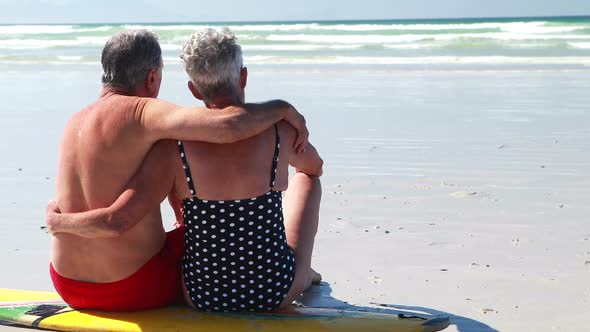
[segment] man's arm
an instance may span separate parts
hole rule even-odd
[[[171,149],[177,149],[175,141],[159,141],[149,152],[141,167],[128,184],[126,189],[111,206],[79,213],[67,213],[61,214],[55,202],[50,202],[46,212],[46,223],[50,234],[61,233],[70,233],[83,237],[92,238],[117,237],[134,226],[145,217],[145,215],[157,207],[172,189],[174,185],[175,175],[173,158],[170,157]]]
[[[215,143],[232,143],[258,134],[280,121],[285,120],[297,130],[297,137],[293,144],[297,151],[304,151],[309,134],[306,126],[304,117],[300,114],[288,103],[280,100],[275,100],[260,104],[245,104],[241,106],[231,106],[221,110],[214,110],[203,107],[186,107],[182,108],[178,106],[159,99],[150,99],[142,109],[138,110],[137,116],[146,133],[155,141],[161,139],[174,139],[200,141]]]

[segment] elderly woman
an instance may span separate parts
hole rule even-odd
[[[54,218],[66,218],[72,221],[120,229],[129,229],[139,220],[147,201],[160,201],[167,195],[177,215],[178,223],[184,225],[185,241],[182,266],[185,298],[189,305],[205,311],[272,311],[290,303],[315,280],[320,276],[311,269],[311,258],[318,220],[321,191],[318,177],[322,174],[322,160],[311,143],[301,154],[294,151],[295,130],[287,124],[279,124],[249,139],[229,144],[215,144],[190,141],[161,141],[152,150],[128,188],[111,207],[78,214],[55,214]],[[244,104],[248,72],[243,65],[241,49],[234,34],[227,30],[207,29],[193,35],[183,48],[181,57],[190,80],[188,86],[193,95],[211,109]],[[297,169],[288,190],[288,165]],[[284,205],[281,193],[287,189]]]

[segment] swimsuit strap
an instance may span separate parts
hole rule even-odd
[[[275,131],[275,147],[272,165],[270,183],[270,190],[271,188],[271,191],[275,184],[275,180],[277,172],[279,157],[280,143],[280,139],[277,125],[275,123],[274,127]]]
[[[196,196],[196,192],[195,190],[189,165],[188,164],[184,148],[183,142],[179,139],[178,144],[179,150],[183,165],[183,169],[185,170],[185,174],[187,179],[187,181],[191,195]]]

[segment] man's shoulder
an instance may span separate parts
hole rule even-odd
[[[92,131],[108,132],[110,136],[133,132],[133,128],[141,130],[141,123],[145,105],[150,102],[151,98],[118,95],[104,99],[100,99],[91,104],[86,106],[71,116],[67,123],[65,130],[66,134],[71,131],[88,130]]]
[[[81,111],[83,113],[91,113],[93,114],[92,118],[109,122],[114,122],[113,124],[123,125],[135,123],[141,120],[142,115],[147,105],[154,98],[149,98],[133,96],[117,95],[103,100],[99,100]]]
[[[137,97],[135,101],[138,106],[141,106],[141,111],[162,111],[167,112],[177,108],[179,108],[179,106],[164,100],[156,98],[143,97],[141,98]]]
[[[103,101],[98,101],[95,105],[102,110],[108,112],[115,109],[119,113],[138,111],[142,111],[148,103],[157,99],[152,98],[133,96],[121,95],[117,95]]]

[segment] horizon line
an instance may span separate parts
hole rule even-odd
[[[271,20],[249,21],[158,21],[149,22],[145,21],[111,22],[78,22],[46,23],[20,23],[0,24],[0,26],[25,25],[112,25],[135,24],[143,25],[148,24],[239,24],[258,24],[281,23],[307,23],[344,22],[348,23],[359,22],[406,22],[429,21],[437,20],[442,21],[471,20],[525,20],[548,19],[590,19],[590,14],[582,15],[569,15],[547,16],[501,16],[479,17],[475,16],[467,17],[442,17],[402,18],[394,19],[390,18],[370,19],[327,19],[305,20]]]

